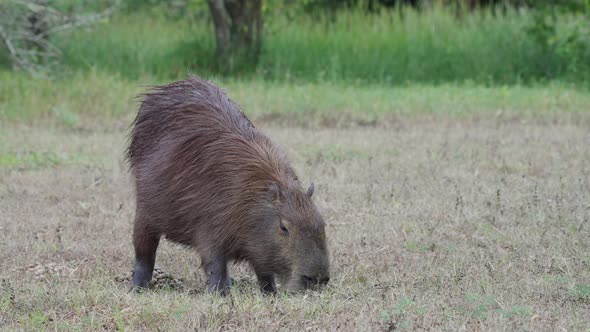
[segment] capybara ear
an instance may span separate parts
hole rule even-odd
[[[314,192],[315,187],[313,181],[310,185],[310,186],[307,191],[306,195],[310,198],[311,198]]]

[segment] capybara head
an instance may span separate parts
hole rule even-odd
[[[266,239],[273,243],[272,252],[266,252],[265,263],[270,263],[269,269],[272,269],[282,283],[282,287],[289,291],[294,291],[313,288],[327,284],[330,276],[328,252],[326,242],[325,223],[312,200],[314,189],[313,183],[305,193],[299,186],[292,188],[283,188],[272,182],[268,188],[269,205],[266,213],[266,221],[260,224],[265,225]]]

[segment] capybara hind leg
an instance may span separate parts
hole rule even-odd
[[[131,289],[138,288],[147,288],[152,278],[155,262],[157,248],[159,243],[160,237],[149,232],[146,228],[139,225],[136,225],[134,232],[134,241],[136,262],[133,274]]]
[[[227,262],[225,258],[221,255],[211,255],[207,256],[202,256],[202,264],[204,268],[207,278],[207,290],[210,292],[217,292],[223,295],[227,295],[231,286],[231,280],[227,272]]]

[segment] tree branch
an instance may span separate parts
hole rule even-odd
[[[14,68],[19,68],[27,71],[33,75],[47,77],[52,67],[56,65],[61,52],[55,45],[50,42],[49,36],[62,32],[93,24],[113,14],[119,7],[121,0],[114,0],[113,5],[101,12],[89,15],[69,16],[44,3],[42,4],[34,1],[16,0],[1,1],[0,6],[0,48],[2,44],[8,50],[8,54]]]

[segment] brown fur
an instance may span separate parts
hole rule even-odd
[[[231,260],[246,260],[252,265],[264,290],[274,291],[274,276],[280,277],[289,289],[307,288],[314,284],[328,282],[329,268],[323,220],[311,199],[313,184],[306,194],[282,150],[251,124],[239,107],[228,98],[223,91],[211,83],[195,77],[155,88],[146,94],[134,123],[127,155],[136,184],[137,206],[134,233],[134,243],[137,261],[133,279],[134,286],[145,287],[151,278],[158,243],[162,234],[171,241],[195,248],[201,256],[204,269],[208,276],[208,289],[225,292],[230,285],[225,266]]]

